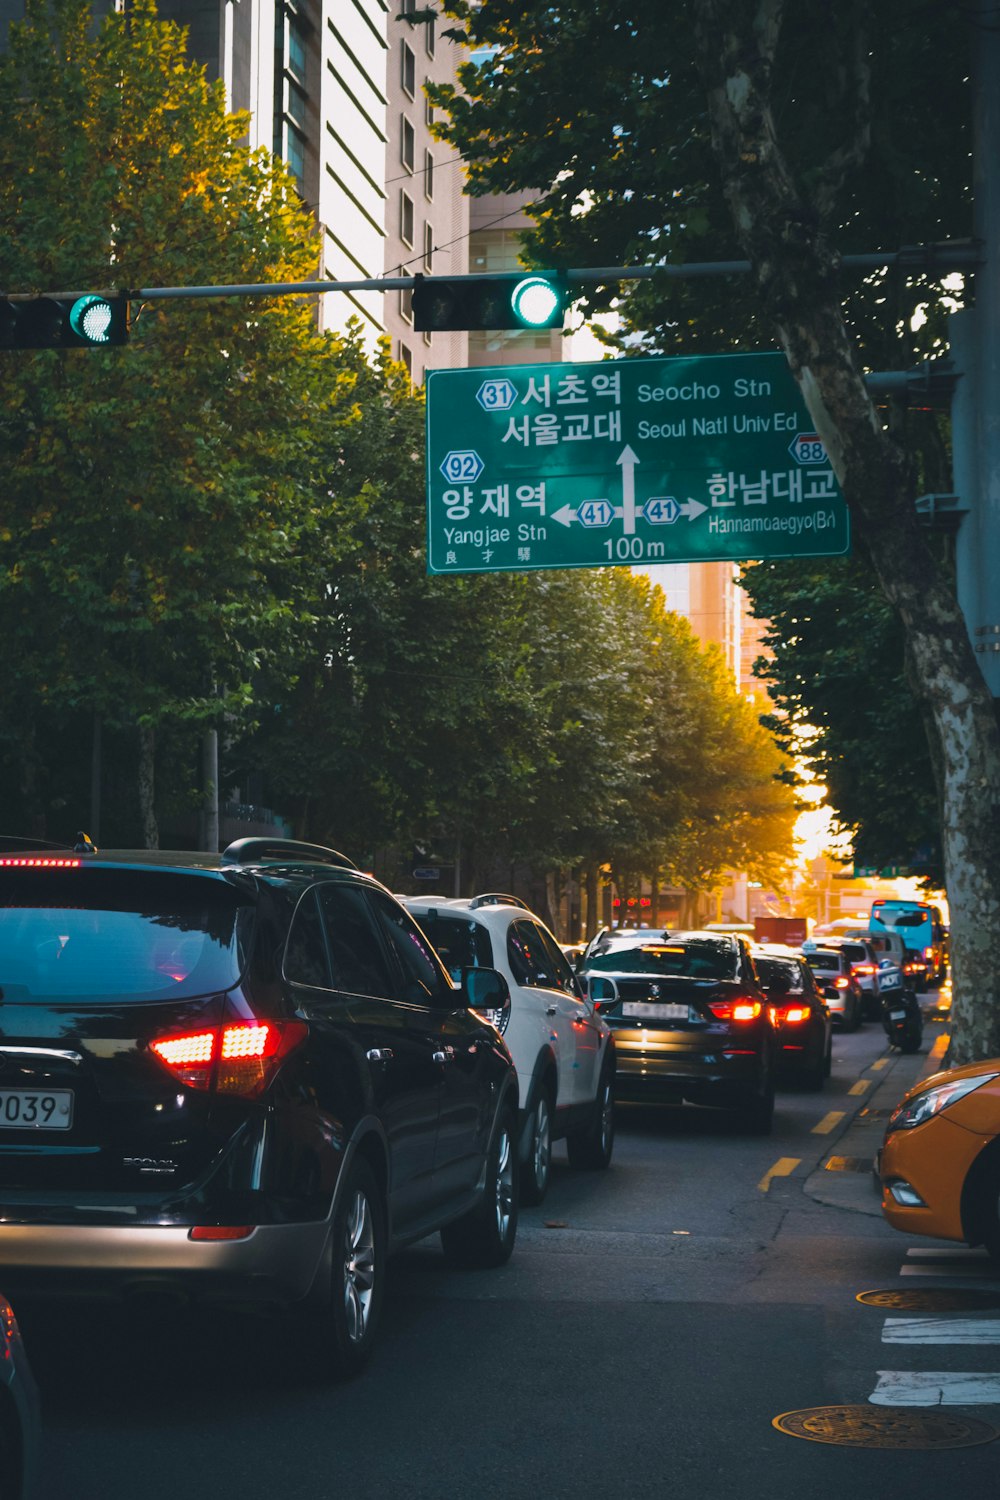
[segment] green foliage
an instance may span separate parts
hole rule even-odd
[[[175,725],[253,713],[253,678],[265,659],[289,659],[315,592],[315,571],[331,548],[330,508],[314,467],[316,433],[353,419],[337,347],[317,339],[304,301],[219,299],[133,304],[132,341],[123,349],[5,354],[0,363],[0,620],[8,652],[2,723],[15,755],[39,715],[96,714],[108,727]],[[0,284],[11,292],[302,279],[316,273],[314,227],[282,165],[240,144],[248,121],[225,111],[223,91],[187,60],[184,32],[158,20],[148,0],[94,23],[83,0],[32,0],[0,63]],[[38,774],[21,756],[22,789]]]
[[[696,72],[692,7],[681,0],[597,0],[586,6],[566,0],[539,7],[526,0],[442,0],[475,53],[456,88],[438,85],[431,96],[446,113],[438,133],[467,159],[473,192],[531,191],[535,229],[525,238],[528,256],[544,266],[697,262],[742,258],[709,140],[704,87]],[[958,4],[911,0],[889,7],[808,0],[784,7],[773,77],[774,116],[788,167],[841,253],[960,239],[971,232],[968,72],[969,32]],[[812,724],[821,731],[815,754],[835,808],[867,863],[896,863],[903,848],[937,848],[937,814],[921,717],[903,672],[902,632],[875,594],[865,562],[841,566],[792,564],[753,570],[750,587],[763,617],[773,608],[774,698],[786,725]],[[625,354],[692,354],[774,346],[749,277],[670,280],[665,275],[619,287],[581,287],[583,311],[617,308],[621,331],[606,340]],[[949,297],[961,298],[942,271],[895,269],[872,274],[841,273],[845,317],[865,369],[899,369],[942,352]],[[909,448],[924,491],[949,488],[946,434],[936,413],[891,412],[892,431]],[[905,747],[896,755],[866,719],[870,680],[866,651],[846,645],[853,627],[873,629],[880,690],[904,730]],[[834,662],[817,669],[822,644],[793,628],[804,614],[839,643]],[[863,164],[827,192],[828,173],[858,139],[868,141]]]

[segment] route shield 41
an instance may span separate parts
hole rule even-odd
[[[844,554],[850,548],[848,510],[784,356],[776,353],[685,358],[640,358],[601,362],[431,371],[427,379],[428,564],[432,574]]]

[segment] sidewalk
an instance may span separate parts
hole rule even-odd
[[[886,1120],[902,1097],[918,1080],[942,1069],[942,1058],[948,1044],[947,1013],[940,1013],[925,999],[923,1044],[919,1054],[905,1055],[887,1045],[883,1053],[858,1078],[871,1083],[860,1110],[832,1135],[830,1147],[820,1166],[805,1179],[803,1191],[818,1203],[881,1218],[880,1198],[873,1176],[873,1161],[882,1143]]]

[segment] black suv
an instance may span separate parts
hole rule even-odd
[[[505,980],[493,969],[466,970],[455,985],[407,912],[381,885],[334,851],[281,840],[243,839],[220,855],[147,852],[97,853],[91,845],[0,855],[0,1274],[3,1286],[92,1292],[167,1287],[200,1296],[289,1303],[331,1368],[352,1374],[370,1353],[382,1302],[386,1256],[400,1245],[440,1230],[446,1253],[464,1266],[498,1266],[511,1255],[517,1223],[516,1074],[495,1024],[510,1001]]]

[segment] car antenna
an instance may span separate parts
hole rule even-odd
[[[97,853],[97,848],[86,832],[82,831],[78,831],[76,837],[76,841],[73,852],[80,854],[93,854]]]

